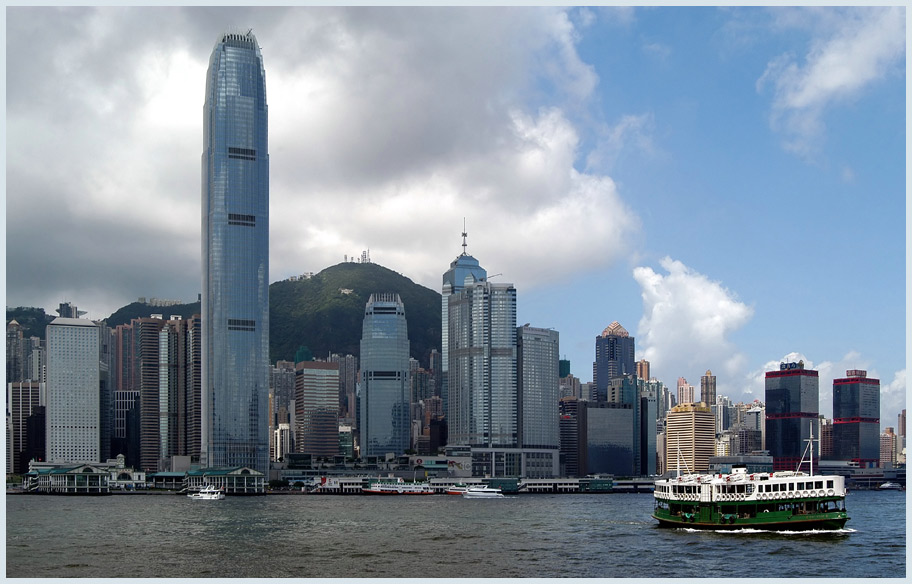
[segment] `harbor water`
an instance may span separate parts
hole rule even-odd
[[[852,491],[847,498],[850,522],[838,532],[772,533],[754,531],[712,532],[659,528],[650,515],[654,504],[652,494],[524,495],[495,499],[468,499],[447,495],[387,497],[280,495],[257,497],[230,497],[220,501],[196,501],[180,495],[114,495],[105,497],[18,495],[6,496],[6,577],[111,577],[115,578],[216,577],[277,578],[429,577],[450,578],[515,577],[656,578],[661,577],[764,578],[900,578],[906,575],[906,492]]]

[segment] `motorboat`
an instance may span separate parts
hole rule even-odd
[[[197,492],[192,492],[187,495],[189,498],[199,500],[220,500],[225,498],[225,492],[213,485],[206,485]]]
[[[466,491],[461,495],[465,498],[503,498],[504,496],[500,488],[498,488],[487,486],[471,486],[466,488]]]

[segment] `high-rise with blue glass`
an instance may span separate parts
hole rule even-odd
[[[360,350],[361,376],[360,430],[362,455],[383,455],[390,452],[399,455],[410,448],[409,344],[404,306],[398,294],[371,294],[365,309]]]
[[[450,265],[449,269],[442,276],[442,342],[440,358],[441,370],[438,377],[440,381],[440,395],[442,399],[445,416],[449,422],[453,417],[450,412],[449,387],[449,377],[448,379],[450,346],[449,331],[449,297],[463,290],[467,282],[466,278],[470,277],[469,284],[487,279],[487,271],[479,265],[478,260],[466,252],[466,235],[465,230],[462,234],[463,238],[463,252]]]
[[[212,53],[207,74],[204,114],[204,151],[202,157],[202,406],[201,465],[205,467],[248,467],[268,474],[268,425],[267,400],[269,381],[268,341],[269,167],[267,144],[267,111],[263,60],[255,36],[250,32],[222,34]]]

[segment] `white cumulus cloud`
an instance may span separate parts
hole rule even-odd
[[[826,110],[834,104],[856,97],[866,88],[889,74],[892,68],[902,61],[905,49],[905,15],[903,7],[861,7],[823,13],[816,11],[784,11],[780,20],[781,26],[811,28],[814,36],[806,54],[800,57],[790,53],[780,55],[771,61],[757,83],[758,91],[772,86],[771,125],[784,135],[785,148],[802,156],[812,155],[825,129],[824,117]]]
[[[8,240],[29,243],[9,247],[10,302],[49,307],[69,299],[98,319],[140,296],[194,300],[200,288],[200,164],[206,67],[217,33],[239,22],[252,27],[262,48],[269,108],[270,201],[270,280],[328,267],[369,249],[373,260],[436,290],[448,263],[462,251],[460,234],[466,219],[469,249],[490,272],[523,287],[579,272],[607,267],[621,258],[641,226],[607,171],[584,169],[582,114],[593,106],[600,78],[578,52],[579,30],[601,13],[555,8],[107,8],[17,8],[9,12],[8,173]],[[69,218],[53,230],[47,230],[49,211]],[[615,141],[618,148],[635,135],[626,133]]]
[[[649,361],[656,377],[667,381],[682,377],[699,378],[708,368],[716,376],[720,394],[733,394],[731,381],[743,377],[747,360],[730,339],[731,334],[743,327],[753,316],[753,308],[739,300],[736,294],[710,278],[669,257],[665,257],[659,263],[668,274],[658,273],[649,267],[636,267],[633,276],[641,288],[643,304],[643,315],[638,325],[637,338],[641,356]]]

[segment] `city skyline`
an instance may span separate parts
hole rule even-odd
[[[594,336],[615,320],[637,338],[638,353],[668,386],[679,376],[694,380],[710,368],[718,378],[717,395],[763,400],[763,372],[800,358],[820,373],[820,412],[832,415],[832,380],[855,368],[881,380],[882,426],[893,425],[905,402],[904,154],[905,10],[901,8],[360,9],[208,8],[12,8],[8,10],[7,304],[52,307],[71,300],[97,319],[140,296],[194,300],[199,291],[199,115],[207,56],[219,34],[236,22],[254,30],[269,55],[273,224],[272,281],[330,266],[369,248],[375,261],[438,291],[441,272],[458,253],[465,218],[469,253],[517,289],[517,320],[561,332],[561,356],[571,359],[573,375],[590,382]],[[67,217],[47,230],[49,210]]]

